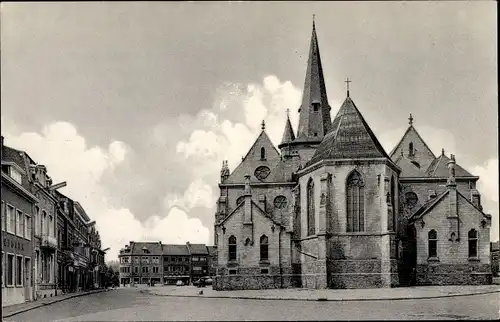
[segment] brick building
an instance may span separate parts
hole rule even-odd
[[[489,252],[489,231],[492,217],[483,212],[476,184],[478,179],[457,164],[453,154],[449,159],[443,151],[437,158],[417,132],[411,115],[408,130],[390,154],[386,153],[350,96],[349,91],[335,118],[331,120],[316,31],[314,24],[313,28],[297,132],[293,130],[290,120],[286,119],[282,140],[277,149],[272,143],[262,121],[262,131],[246,155],[232,173],[224,160],[221,172],[220,195],[215,216],[216,276],[214,290],[295,287],[330,288],[391,287],[410,284],[491,284],[491,267]]]
[[[4,146],[2,135],[1,150],[1,163],[2,167],[1,176],[1,213],[2,247],[2,306],[21,303],[34,300],[33,261],[33,237],[32,222],[34,206],[38,200],[30,191],[29,178],[29,169],[23,156],[23,152]]]
[[[192,244],[188,242],[186,244],[189,251],[190,257],[190,264],[191,262],[190,272],[191,282],[196,280],[209,274],[209,268],[208,264],[210,259],[208,259],[209,255],[207,247],[205,244]]]
[[[120,285],[150,284],[149,283],[159,284],[163,282],[163,266],[162,259],[163,255],[162,244],[161,242],[137,242],[131,241],[124,248],[120,250],[119,258],[120,264]]]
[[[189,284],[191,277],[190,273],[191,271],[190,258],[191,256],[187,245],[163,244],[163,260],[164,284],[175,284],[179,280],[183,281],[185,284]]]
[[[490,258],[492,265],[492,270],[493,276],[497,277],[500,276],[499,258],[500,256],[500,242],[498,241],[490,243]]]

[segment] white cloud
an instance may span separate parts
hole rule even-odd
[[[499,176],[499,163],[498,158],[493,158],[488,160],[485,164],[475,167],[473,173],[474,175],[478,175],[480,178],[477,185],[477,190],[481,193],[483,209],[486,213],[490,213],[492,216],[492,223],[490,231],[491,241],[499,241],[499,184],[498,180]]]
[[[62,193],[75,200],[80,202],[92,220],[96,220],[96,226],[100,233],[103,246],[112,248],[108,251],[107,260],[116,259],[120,249],[131,240],[160,240],[166,243],[183,243],[190,240],[205,243],[209,241],[209,230],[197,219],[189,218],[187,214],[178,208],[164,209],[159,209],[160,216],[154,216],[144,223],[140,222],[129,209],[112,207],[106,198],[104,189],[100,184],[101,177],[124,161],[129,153],[134,152],[122,141],[112,141],[106,149],[98,147],[87,147],[85,140],[71,123],[63,122],[54,122],[45,127],[41,134],[32,132],[15,135],[5,132],[5,145],[26,151],[37,163],[46,165],[49,175],[53,178],[54,182],[67,181],[68,186],[61,189]],[[197,182],[185,193],[188,207],[199,205],[206,206],[211,200],[211,188],[201,182]]]
[[[211,208],[215,205],[216,198],[213,193],[212,186],[206,183],[201,179],[199,179],[192,182],[184,193],[182,197],[178,195],[168,195],[165,199],[165,206],[168,210],[174,207],[179,207],[187,211],[195,207],[200,207]]]

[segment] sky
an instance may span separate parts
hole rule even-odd
[[[408,126],[408,115],[412,113],[415,127],[437,156],[443,147],[447,155],[455,153],[457,163],[480,178],[478,185],[485,212],[493,215],[491,240],[498,240],[498,121],[496,3],[483,1],[469,2],[96,2],[1,3],[1,126],[6,145],[24,150],[40,164],[45,164],[54,182],[68,181],[60,192],[80,202],[99,229],[104,247],[110,247],[108,259],[115,259],[120,249],[131,240],[213,244],[213,225],[222,160],[226,160],[233,171],[259,134],[262,120],[266,120],[266,130],[274,144],[280,143],[288,109],[296,130],[314,14],[328,95],[333,119],[346,95],[344,79],[350,78],[350,95],[388,153],[395,146]]]

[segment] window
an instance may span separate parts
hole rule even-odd
[[[47,215],[45,211],[45,210],[42,211],[41,224],[42,235],[48,235],[48,232],[47,227],[48,229],[47,222]]]
[[[9,286],[13,286],[14,282],[14,255],[12,254],[7,254],[7,272],[6,285]]]
[[[276,197],[275,196],[274,203],[274,207],[278,209],[284,209],[287,205],[287,198],[284,196],[280,195]]]
[[[269,272],[269,270],[267,269],[261,269],[261,274],[268,274]]]
[[[24,214],[20,211],[18,209],[17,214],[17,218],[16,235],[18,235],[20,237],[24,237],[24,218]]]
[[[268,260],[268,238],[266,235],[262,235],[260,239],[260,260],[263,261]]]
[[[47,231],[48,235],[54,237],[54,227],[53,216],[51,215],[49,215],[48,220],[48,229]]]
[[[410,142],[409,145],[409,155],[412,156],[414,155],[414,151],[413,142]]]
[[[23,285],[23,278],[22,280],[23,274],[23,257],[21,256],[17,256],[16,267],[16,285],[21,286]]]
[[[314,102],[313,104],[312,102],[314,112],[317,112],[319,110],[319,106],[320,104],[316,102]]]
[[[395,179],[393,175],[391,179],[390,192],[391,203],[392,213],[392,219],[391,217],[392,223],[392,230],[395,231],[397,230],[397,218],[395,200]]]
[[[237,258],[237,252],[236,237],[232,235],[232,236],[229,237],[229,241],[228,245],[229,251],[229,260],[236,260]]]
[[[24,230],[25,228],[24,236],[26,239],[31,240],[32,227],[31,224],[31,216],[25,214],[25,225]]]
[[[435,230],[431,230],[428,234],[428,254],[429,258],[436,258],[437,256],[437,233]]]
[[[192,259],[193,262],[196,261],[200,260],[199,259],[197,256],[193,256]]]
[[[346,183],[347,185],[346,189],[347,191],[347,232],[360,232],[364,231],[364,183],[362,179],[361,174],[357,171],[353,171],[349,176]]]
[[[4,284],[5,268],[5,254],[6,253],[2,252],[2,284],[1,284],[3,288]]]
[[[11,166],[10,169],[10,174],[9,172],[10,177],[16,181],[16,182],[20,184],[22,183],[22,179],[21,174],[18,170]]]
[[[200,261],[205,262],[206,262],[206,257],[200,257]]]
[[[7,232],[14,234],[15,234],[15,221],[16,223],[15,214],[15,210],[12,206],[8,205],[7,206],[6,221],[7,219],[6,228]]]
[[[314,183],[312,179],[310,179],[307,186],[307,229],[308,235],[314,235],[315,233],[315,215],[314,194]]]
[[[231,269],[233,270],[229,270],[229,275],[236,275],[237,274],[237,270]]]
[[[142,269],[142,273],[148,273],[149,271],[149,267],[145,266],[143,266]]]
[[[260,153],[260,158],[261,160],[265,160],[266,158],[265,148],[263,147],[262,146]]]
[[[468,233],[468,254],[469,258],[479,257],[478,256],[478,233],[475,229],[471,229]]]
[[[139,273],[139,267],[135,266],[137,267],[134,267],[134,271],[135,273]]]
[[[153,267],[153,273],[158,273],[159,271],[159,267]]]

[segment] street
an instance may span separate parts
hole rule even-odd
[[[4,319],[6,321],[145,321],[172,320],[363,320],[377,320],[458,319],[499,319],[500,293],[430,299],[413,300],[329,302],[273,300],[255,300],[200,298],[166,297],[143,294],[137,289],[119,289],[75,298],[45,306]]]

